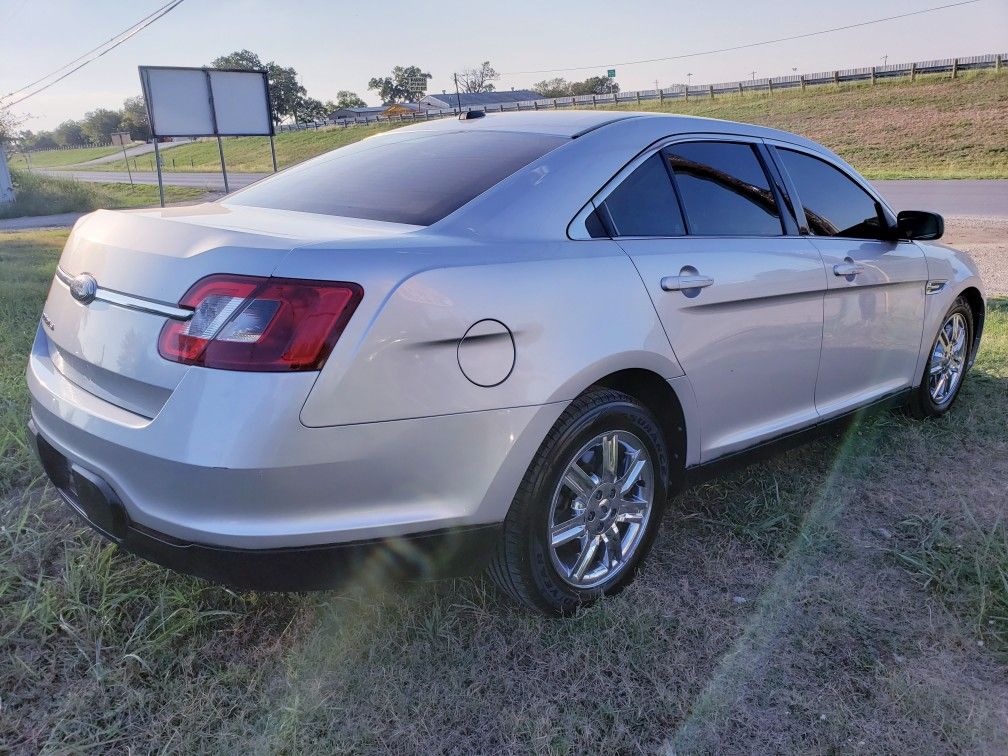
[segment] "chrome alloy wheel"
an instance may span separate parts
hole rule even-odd
[[[929,390],[932,401],[939,406],[948,401],[954,394],[962,379],[968,350],[967,338],[968,330],[965,318],[961,313],[955,312],[943,324],[933,348],[928,372]]]
[[[641,440],[628,431],[610,431],[594,437],[569,462],[553,495],[549,512],[547,537],[553,564],[562,579],[572,586],[582,589],[600,588],[612,582],[629,563],[643,538],[652,509],[654,494],[653,464],[647,449]]]

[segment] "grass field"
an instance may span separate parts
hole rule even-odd
[[[618,109],[661,111],[755,123],[802,134],[835,150],[869,178],[1007,178],[1008,168],[1008,72],[972,72],[952,81],[948,76],[922,76],[912,83],[907,79],[881,81],[875,86],[865,83],[783,90],[768,94],[725,95],[711,100],[702,97],[690,100],[618,105]],[[280,166],[293,164],[392,126],[382,125],[282,133],[275,138]],[[224,140],[229,170],[254,172],[271,170],[268,142],[262,138],[236,138]],[[176,148],[165,154],[166,167],[181,171],[219,171],[216,141],[205,141]],[[123,160],[92,167],[96,170],[126,170]],[[153,170],[152,156],[137,158],[137,168]]]
[[[115,551],[66,512],[47,485],[25,442],[24,364],[65,231],[0,234],[0,606],[0,752],[439,752],[632,753],[670,747],[676,752],[949,753],[1008,752],[1008,531],[1003,520],[1008,471],[1008,299],[992,300],[982,352],[956,409],[943,420],[922,424],[893,413],[864,420],[841,439],[824,440],[675,499],[651,558],[635,585],[568,621],[544,620],[508,605],[481,578],[386,587],[367,583],[349,592],[306,595],[240,594],[171,573]]]
[[[81,148],[66,150],[56,150],[32,153],[30,157],[31,168],[59,168],[99,158],[121,151],[122,147],[109,146],[107,147]],[[28,169],[28,161],[22,153],[9,154],[9,164],[12,169]]]
[[[12,176],[16,191],[16,202],[0,205],[0,219],[72,212],[85,212],[100,208],[128,208],[153,206],[159,203],[158,187],[149,185],[114,183],[87,183],[20,171],[13,171]],[[197,188],[165,186],[165,198],[168,203],[199,199],[206,191]]]
[[[286,167],[322,153],[359,140],[373,134],[388,130],[399,125],[371,124],[345,128],[340,127],[279,133],[275,139],[278,167]],[[249,172],[272,171],[272,164],[268,139],[264,137],[232,137],[223,140],[228,171]],[[220,171],[220,160],[216,140],[204,140],[189,144],[181,145],[163,153],[163,164],[168,171]],[[88,170],[125,171],[125,160],[89,166]],[[137,170],[154,170],[153,155],[136,157],[135,163]],[[132,159],[129,166],[135,166]]]

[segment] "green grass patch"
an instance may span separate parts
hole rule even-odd
[[[1008,528],[1003,521],[986,526],[981,524],[967,511],[956,516],[945,513],[907,518],[900,523],[899,533],[901,544],[891,552],[898,561],[923,580],[924,584],[970,619],[977,638],[1002,654],[1008,655]]]
[[[12,168],[28,169],[30,161],[31,168],[56,168],[74,165],[110,155],[121,151],[122,147],[112,146],[105,147],[93,147],[46,151],[32,153],[27,159],[23,153],[15,153],[9,156],[9,163]]]
[[[159,203],[158,187],[152,185],[115,183],[90,183],[19,171],[11,171],[16,194],[16,202],[0,205],[0,219],[74,212],[87,212],[97,209],[132,208],[153,206]],[[200,188],[165,186],[165,202],[176,202],[199,199],[206,192]]]

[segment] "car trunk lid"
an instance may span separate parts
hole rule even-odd
[[[158,352],[158,336],[170,313],[193,283],[216,272],[268,277],[288,253],[297,246],[332,239],[363,238],[410,231],[416,227],[255,208],[209,204],[190,207],[128,212],[98,211],[80,220],[68,240],[46,303],[42,320],[53,365],[72,382],[105,400],[143,416],[154,418],[189,367],[163,359]],[[77,301],[71,290],[75,278],[90,274],[101,289],[94,301]]]

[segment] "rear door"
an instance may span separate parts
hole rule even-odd
[[[821,256],[808,240],[798,235],[795,219],[781,209],[783,196],[768,172],[766,149],[754,140],[695,137],[679,139],[636,159],[597,200],[599,210],[611,234],[632,258],[654,303],[675,352],[690,381],[701,412],[701,462],[817,421],[814,396],[822,332],[825,277]]]
[[[812,241],[823,256],[828,279],[824,313],[823,347],[816,393],[816,405],[822,417],[830,417],[898,391],[913,384],[922,336],[927,268],[924,254],[913,242],[892,240],[888,228],[894,221],[883,206],[859,181],[835,164],[796,147],[779,144],[772,149],[802,208]]]

